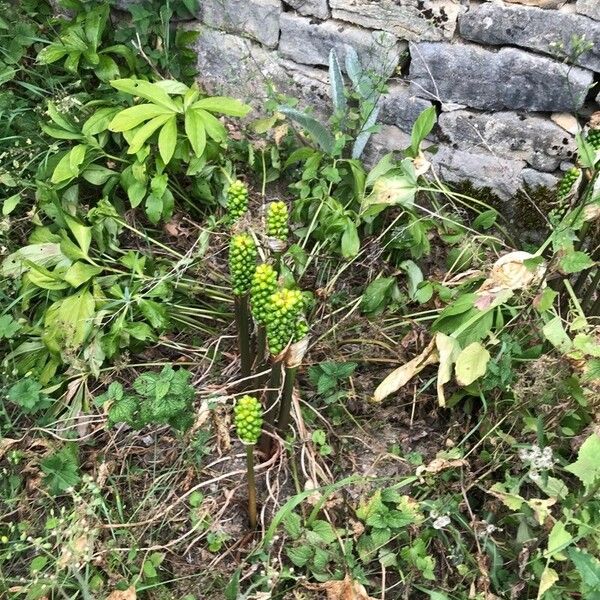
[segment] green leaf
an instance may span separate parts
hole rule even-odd
[[[360,247],[360,240],[356,225],[352,220],[348,217],[341,240],[341,247],[342,255],[346,258],[351,258],[357,255]]]
[[[556,555],[562,552],[572,541],[574,537],[567,531],[563,521],[557,521],[550,532],[547,545],[547,549],[544,553],[544,556],[548,558]]]
[[[589,142],[579,132],[576,136],[576,140],[578,148],[578,161],[582,168],[593,168],[596,162],[597,158],[596,148]]]
[[[16,194],[11,196],[4,199],[2,206],[2,216],[9,216],[18,205],[21,199],[20,194]]]
[[[575,475],[583,484],[587,490],[591,489],[597,482],[600,477],[600,436],[594,433],[585,440],[579,450],[577,461],[565,467],[565,470]]]
[[[154,132],[171,118],[171,114],[163,114],[152,119],[136,130],[135,134],[132,139],[128,150],[128,154],[135,154],[141,149],[147,140]]]
[[[140,104],[121,111],[113,117],[108,126],[109,130],[115,132],[121,132],[130,130],[136,127],[142,123],[149,120],[162,115],[172,115],[173,113],[161,106],[154,104]]]
[[[54,184],[69,180],[79,175],[79,168],[85,157],[87,146],[83,144],[80,144],[75,146],[67,153],[63,156],[56,166],[52,175],[51,180]]]
[[[490,357],[489,352],[478,342],[473,342],[461,351],[456,360],[455,367],[456,378],[459,385],[466,387],[485,374]]]
[[[109,423],[112,425],[119,423],[126,423],[131,426],[135,426],[135,415],[139,407],[139,399],[132,395],[125,395],[119,399],[115,400],[109,409],[108,413]]]
[[[560,317],[556,316],[543,326],[542,331],[546,339],[556,348],[561,352],[566,353],[572,348],[572,341],[564,330]]]
[[[48,487],[51,493],[55,494],[59,494],[78,484],[80,480],[77,455],[77,448],[75,444],[69,444],[61,450],[42,460],[40,464],[42,470],[45,474],[44,482]]]
[[[63,276],[63,279],[72,286],[76,288],[102,272],[100,267],[93,266],[80,261],[79,261],[70,266],[69,268]]]
[[[10,314],[6,314],[1,316],[0,317],[0,339],[11,339],[21,328],[21,326],[17,320],[16,322]]]
[[[92,236],[92,228],[83,225],[80,221],[65,213],[64,217],[67,224],[73,235],[78,243],[79,247],[85,255],[87,255],[90,247]]]
[[[290,537],[294,540],[298,539],[302,533],[302,518],[296,513],[292,512],[286,516],[283,522],[285,530]]]
[[[354,142],[351,155],[353,159],[359,159],[361,156],[373,132],[380,110],[380,106],[376,106],[371,111],[368,117],[361,127],[361,129]]]
[[[87,136],[96,135],[106,130],[119,109],[114,107],[105,107],[98,110],[90,117],[86,120],[82,127],[82,133]]]
[[[286,552],[287,552],[288,557],[293,564],[298,567],[302,567],[306,565],[310,560],[313,556],[313,550],[309,545],[304,545],[294,548],[288,548]]]
[[[312,526],[312,530],[319,538],[324,544],[331,544],[338,539],[335,530],[329,522],[322,520],[315,520]]]
[[[165,165],[169,163],[174,153],[177,142],[177,130],[176,117],[173,115],[163,126],[159,134],[158,141],[159,153]]]
[[[38,63],[45,64],[51,64],[61,59],[67,55],[67,49],[65,46],[58,44],[52,44],[42,49],[37,55],[36,59]]]
[[[185,113],[185,131],[194,152],[197,157],[200,157],[204,152],[206,144],[206,132],[204,120],[200,114],[194,110],[190,110]]]
[[[347,109],[347,105],[344,82],[336,51],[332,48],[329,54],[329,74],[331,91],[331,95],[333,102],[334,110],[340,115],[344,115]]]
[[[58,352],[62,350],[73,351],[77,349],[85,342],[92,330],[95,311],[95,300],[90,292],[83,290],[75,294],[57,301],[48,308],[45,315],[43,340],[51,349]]]
[[[561,257],[559,261],[559,267],[562,272],[566,274],[577,273],[595,266],[595,262],[590,257],[587,253],[580,251],[572,251]]]
[[[232,116],[245,117],[252,108],[236,99],[228,97],[220,97],[216,96],[214,97],[204,98],[194,103],[191,107],[193,109],[203,109],[207,111]]]
[[[498,215],[497,211],[493,209],[489,209],[481,213],[477,216],[473,222],[473,227],[479,230],[480,229],[487,230],[491,228],[495,223],[497,219]]]
[[[119,68],[116,62],[109,56],[104,54],[99,56],[98,64],[95,69],[95,73],[101,81],[107,82],[112,79],[120,75]]]
[[[374,312],[382,306],[386,301],[395,283],[395,278],[391,277],[382,278],[380,277],[371,282],[364,293],[361,302],[361,308],[365,313],[369,314]]]
[[[538,599],[541,599],[548,590],[550,590],[559,579],[557,572],[553,568],[546,566],[543,571],[540,579],[540,583],[537,596]]]
[[[365,185],[365,188],[371,188],[378,179],[384,176],[390,171],[397,168],[397,162],[394,157],[393,153],[388,153],[381,158],[368,174]]]
[[[140,310],[144,316],[149,322],[154,329],[161,330],[165,329],[168,324],[168,318],[166,309],[164,305],[153,301],[144,299],[139,301],[138,304]]]
[[[41,571],[48,562],[48,556],[37,556],[31,561],[30,566],[30,573],[32,574]]]
[[[582,550],[572,547],[566,552],[580,575],[585,592],[600,592],[600,560],[596,557]]]
[[[171,112],[182,112],[182,108],[159,86],[143,80],[125,79],[118,79],[110,82],[112,86],[118,90],[129,94],[135,97],[139,97],[145,99],[166,109]]]
[[[400,268],[407,274],[408,280],[407,286],[410,299],[415,300],[416,295],[419,284],[423,281],[423,275],[421,270],[415,262],[411,260],[407,260],[400,263]]]
[[[316,119],[296,109],[284,106],[279,106],[278,110],[300,125],[306,130],[325,153],[332,154],[334,149],[335,143],[334,137],[329,130]]]
[[[421,142],[429,135],[435,125],[437,118],[436,110],[434,106],[430,106],[430,107],[422,111],[416,120],[413,126],[411,136],[411,150],[414,157],[418,154]]]
[[[207,134],[210,138],[219,143],[226,141],[227,137],[227,132],[224,125],[212,114],[202,109],[198,109],[193,111],[202,121]]]

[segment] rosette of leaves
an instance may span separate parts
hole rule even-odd
[[[272,294],[267,310],[267,335],[268,347],[271,354],[275,356],[279,355],[286,347],[290,342],[295,341],[301,331],[302,327],[299,323],[302,311],[304,307],[304,300],[302,294],[299,290],[290,290],[284,288]]]
[[[246,395],[238,400],[234,408],[234,422],[239,439],[245,444],[254,445],[258,440],[260,436],[263,422],[262,413],[262,407],[259,401],[254,397]]]
[[[227,213],[226,222],[231,225],[238,221],[247,212],[248,206],[248,189],[245,183],[239,180],[235,180],[229,187],[227,194]]]
[[[133,390],[126,391],[121,383],[117,382],[111,383],[107,391],[96,400],[100,404],[110,403],[108,411],[108,418],[110,426],[122,422],[126,423],[135,429],[140,429],[147,425],[170,425],[175,429],[182,432],[188,429],[193,422],[193,402],[195,391],[189,380],[192,374],[184,369],[175,370],[167,364],[159,373],[148,372],[141,375],[133,382]]]
[[[246,295],[249,291],[256,268],[257,250],[253,237],[246,233],[232,236],[229,247],[229,267],[230,271],[232,288],[234,295],[239,296]]]
[[[288,209],[285,203],[281,201],[273,202],[268,205],[266,215],[266,235],[270,238],[274,238],[286,242],[289,233],[288,222]]]
[[[267,319],[268,309],[271,297],[277,291],[277,274],[274,268],[268,264],[259,264],[256,269],[252,279],[251,290],[251,300],[252,314],[256,322],[260,325],[266,325]]]

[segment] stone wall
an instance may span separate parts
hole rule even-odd
[[[190,25],[200,31],[197,47],[200,81],[209,91],[230,93],[247,100],[260,109],[270,86],[300,99],[301,106],[311,106],[319,114],[329,114],[327,65],[329,50],[334,47],[342,58],[349,43],[357,50],[363,67],[390,76],[388,93],[382,98],[381,131],[373,136],[368,155],[372,161],[383,151],[406,148],[411,126],[419,112],[433,103],[439,112],[439,123],[432,138],[439,150],[432,159],[443,178],[452,183],[468,179],[477,186],[491,187],[501,199],[508,199],[524,186],[554,186],[561,171],[568,168],[576,150],[574,134],[590,113],[598,109],[600,72],[600,0],[201,0],[197,22]],[[579,52],[577,45],[583,38],[587,49]]]

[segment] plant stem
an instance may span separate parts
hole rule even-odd
[[[263,364],[265,356],[266,348],[266,329],[264,325],[258,325],[257,329],[256,344],[256,349],[255,366],[259,367]]]
[[[264,421],[264,426],[265,432],[262,434],[259,445],[259,449],[267,456],[270,454],[272,438],[266,433],[272,429],[278,414],[278,399],[282,376],[283,366],[281,361],[273,361],[271,369],[271,373],[269,381],[269,388],[266,395],[266,400],[265,409],[263,413]]]
[[[290,418],[293,390],[298,369],[298,366],[292,367],[287,367],[286,365],[284,384],[277,425],[277,429],[280,435],[284,435],[290,423]]]
[[[238,337],[238,345],[240,356],[242,377],[250,377],[253,362],[250,344],[250,319],[248,301],[248,296],[246,294],[241,296],[235,295],[235,313]]]
[[[254,450],[254,444],[246,445],[247,478],[248,482],[248,511],[250,526],[252,529],[256,529],[257,525],[257,514],[256,491],[256,486],[254,470],[254,458],[253,454]]]

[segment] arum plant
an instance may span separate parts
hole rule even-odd
[[[280,422],[284,416],[284,422],[289,422],[289,416],[285,416],[291,405],[291,394],[293,387],[293,379],[299,363],[288,372],[285,360],[290,345],[298,340],[298,334],[306,334],[306,328],[299,325],[304,307],[304,300],[300,290],[290,290],[285,288],[273,293],[267,306],[266,319],[267,342],[272,364],[266,403],[266,423],[270,426],[274,426],[277,415]],[[292,380],[291,387],[285,390],[287,394],[278,409],[278,401],[285,365],[286,373]],[[261,449],[266,455],[270,452],[270,437],[264,434],[261,443]]]
[[[254,469],[254,448],[261,434],[263,420],[262,413],[262,408],[259,401],[254,397],[246,395],[238,400],[234,408],[234,419],[237,435],[246,448],[247,473],[248,487],[248,512],[251,529],[255,529],[257,525],[257,516],[256,487]]]
[[[231,278],[232,289],[234,296],[235,310],[242,377],[250,377],[253,359],[252,358],[250,341],[251,321],[249,310],[248,295],[256,268],[257,248],[252,236],[246,233],[232,236],[229,247],[229,266]]]
[[[284,202],[279,201],[268,204],[265,221],[265,231],[267,238],[267,243],[274,257],[277,271],[279,271],[279,265],[282,253],[286,247],[289,230],[288,223],[288,208]]]
[[[234,224],[244,216],[248,209],[248,189],[245,183],[239,180],[231,182],[227,192],[227,201],[226,208],[227,212],[226,219],[226,223],[230,226]]]
[[[275,292],[277,288],[277,273],[271,264],[260,264],[256,269],[252,280],[250,296],[251,302],[252,317],[257,325],[257,362],[260,365],[264,358],[266,350],[266,327],[268,308],[271,297]]]

